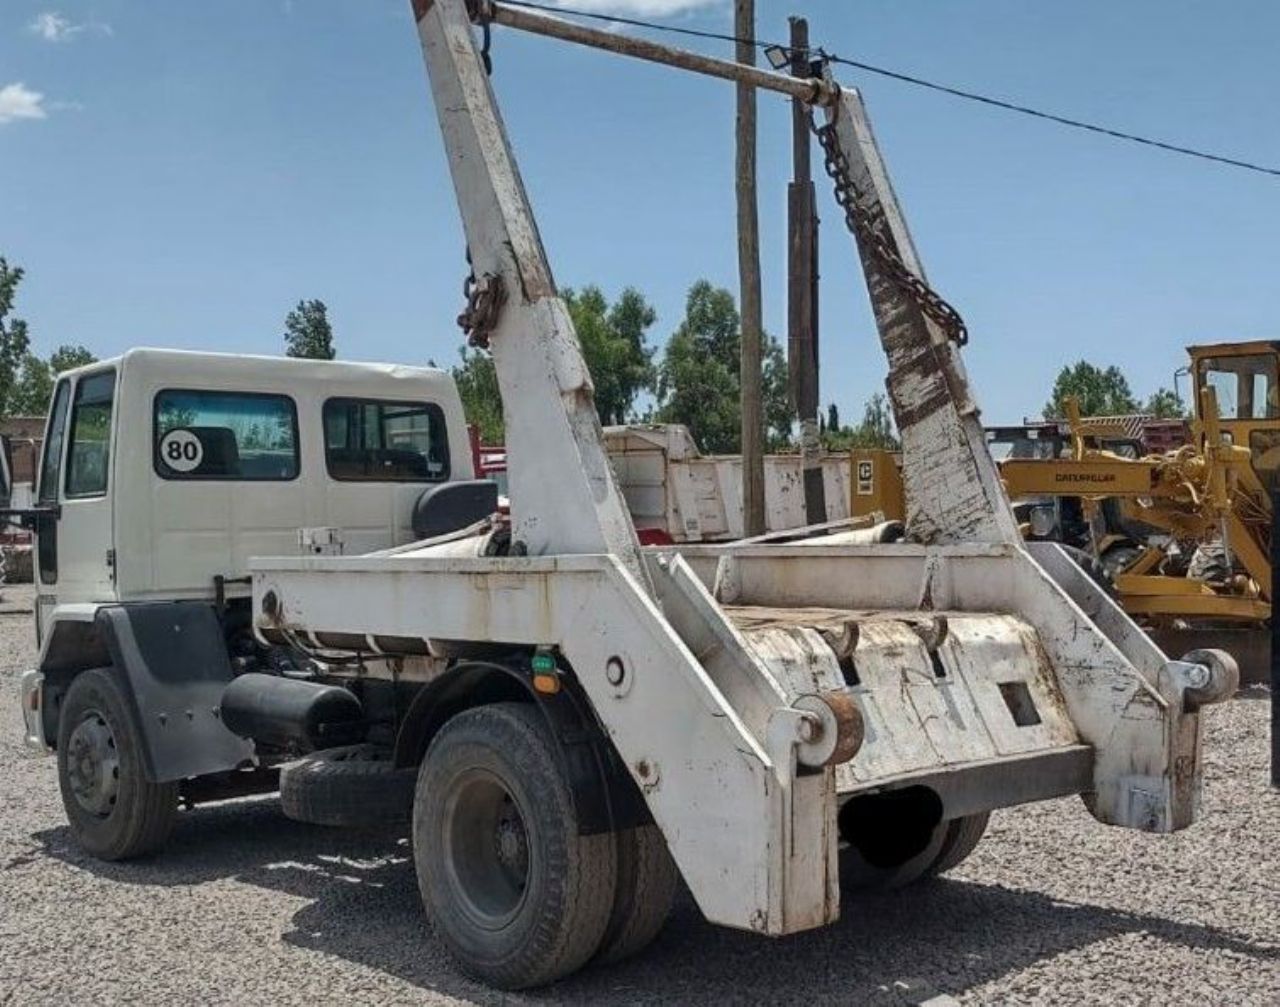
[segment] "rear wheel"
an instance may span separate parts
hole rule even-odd
[[[929,876],[939,875],[956,867],[974,851],[987,827],[989,816],[987,812],[946,820],[941,820],[942,805],[934,793],[924,788],[910,788],[901,791],[853,799],[841,809],[838,821],[844,845],[840,852],[840,881],[842,889],[849,891],[899,888]]]
[[[103,860],[120,860],[156,851],[166,842],[178,809],[178,784],[149,782],[143,769],[142,740],[118,682],[109,668],[82,672],[68,688],[60,714],[57,755],[60,790],[73,837],[86,851]]]
[[[657,825],[651,824],[617,832],[617,886],[610,919],[596,957],[601,963],[617,962],[642,950],[660,933],[671,910],[679,884],[679,873]]]
[[[572,794],[557,759],[556,743],[538,709],[525,704],[503,703],[467,710],[450,720],[433,739],[419,773],[413,812],[414,854],[421,894],[434,930],[464,971],[492,985],[514,990],[549,983],[583,966],[601,946],[614,904],[617,858],[614,833],[580,836]]]
[[[989,812],[984,812],[955,819],[945,823],[947,831],[942,848],[936,860],[928,867],[929,875],[940,875],[956,867],[972,853],[985,833],[989,820]]]

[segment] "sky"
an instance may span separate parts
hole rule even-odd
[[[63,343],[82,343],[104,358],[136,345],[280,353],[284,315],[302,297],[326,301],[343,358],[450,364],[457,360],[464,242],[407,0],[0,0],[0,254],[27,271],[16,304],[42,354]],[[1280,179],[1109,141],[842,68],[841,81],[860,87],[931,283],[964,314],[971,334],[965,358],[986,423],[1011,423],[1040,412],[1059,368],[1081,358],[1122,368],[1141,397],[1172,381],[1188,343],[1280,336],[1274,303]],[[807,15],[813,42],[842,55],[1106,125],[1280,167],[1278,116],[1280,5],[1262,0],[1075,0],[756,0],[759,38],[786,38],[788,13]],[[643,291],[659,313],[652,340],[660,346],[679,323],[687,287],[702,276],[737,292],[733,166],[734,88],[728,84],[494,28],[494,84],[558,283],[599,286],[611,297],[628,285]],[[821,177],[821,396],[853,420],[886,371],[851,243]],[[766,330],[786,342],[785,199],[790,167],[790,112],[785,98],[760,95],[760,211]],[[579,6],[723,32],[733,26],[730,0],[579,0]],[[721,56],[727,44],[668,39]]]

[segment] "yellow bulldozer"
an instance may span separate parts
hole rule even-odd
[[[1118,417],[1081,417],[1074,403],[1068,405],[1066,423],[989,431],[1003,480],[1027,538],[1059,540],[1109,588],[1130,615],[1159,636],[1217,633],[1244,665],[1258,663],[1268,643],[1262,631],[1271,615],[1271,494],[1280,482],[1280,342],[1258,341],[1189,346],[1193,411],[1187,444],[1159,453],[1146,453],[1135,425]],[[901,484],[891,452],[857,451],[853,459],[851,514],[882,513],[903,520]]]

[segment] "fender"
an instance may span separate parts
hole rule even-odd
[[[111,658],[114,673],[120,676],[143,741],[144,768],[150,781],[165,782],[232,770],[253,763],[254,744],[231,733],[220,721],[220,695],[233,676],[221,624],[212,605],[205,602],[164,602],[106,606],[97,611],[94,624]]]
[[[616,750],[595,719],[589,703],[571,672],[563,667],[559,669],[560,690],[552,695],[535,691],[527,655],[505,663],[462,661],[418,692],[403,719],[396,738],[394,758],[397,767],[415,767],[421,762],[433,738],[451,717],[473,707],[506,701],[531,702],[538,706],[558,742],[557,750],[572,791],[581,834],[593,834],[638,826],[652,821],[642,797],[617,755]]]

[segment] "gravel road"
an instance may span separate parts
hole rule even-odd
[[[843,920],[827,930],[774,941],[709,926],[686,897],[651,951],[619,967],[592,970],[532,995],[503,998],[458,976],[423,926],[406,841],[397,835],[344,833],[290,822],[271,798],[203,808],[182,816],[169,850],[151,861],[111,865],[88,860],[68,840],[52,760],[31,758],[22,748],[15,675],[33,656],[28,589],[6,588],[0,610],[0,1004],[137,1003],[281,1004],[610,1003],[907,1003],[938,995],[965,1003],[1114,1003],[1275,1004],[1280,1001],[1280,796],[1265,784],[1268,702],[1261,691],[1209,711],[1207,789],[1203,820],[1175,837],[1157,837],[1098,826],[1075,798],[998,813],[979,851],[953,876],[893,895],[867,897],[845,906]]]

